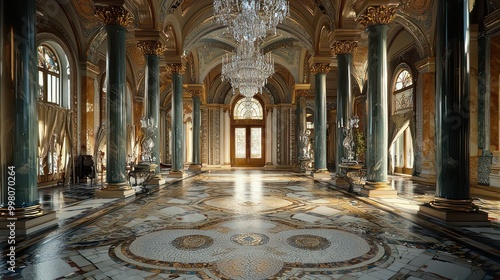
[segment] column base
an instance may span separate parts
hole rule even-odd
[[[5,236],[11,235],[11,229],[7,226],[14,224],[15,226],[15,232],[16,236],[24,236],[32,234],[58,225],[58,221],[55,210],[44,214],[40,216],[32,218],[12,219],[0,220],[0,235]]]
[[[135,191],[129,186],[127,182],[122,183],[110,184],[106,183],[100,190],[96,191],[96,198],[124,198],[128,197],[133,196],[135,195]]]
[[[166,182],[166,180],[160,175],[156,175],[146,184],[149,186],[160,186],[165,184]]]
[[[321,169],[319,170],[318,170],[311,172],[311,176],[316,179],[331,179],[331,176],[330,172],[326,169]]]
[[[185,172],[181,171],[170,171],[167,175],[168,178],[183,178],[187,176],[187,174]]]
[[[201,171],[202,167],[201,164],[192,164],[188,169],[188,170],[195,171]]]
[[[417,213],[418,215],[426,217],[434,218],[444,222],[448,225],[461,226],[490,226],[490,222],[488,219],[488,213],[480,210],[472,212],[456,211],[443,209],[439,209],[432,207],[429,203],[424,205],[420,206],[419,211]]]
[[[383,198],[392,197],[397,197],[397,191],[393,189],[389,186],[387,182],[372,182],[366,181],[366,185],[362,188],[361,193],[363,195],[374,198],[378,198],[383,197]]]

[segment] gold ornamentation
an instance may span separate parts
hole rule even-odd
[[[472,199],[461,200],[457,200],[435,197],[434,201],[430,202],[430,206],[437,209],[453,211],[468,212],[475,212],[479,211],[479,206],[478,206],[474,204]]]
[[[145,41],[139,41],[137,44],[138,49],[146,55],[161,55],[167,48],[160,43],[159,41],[152,40],[149,40]]]
[[[171,73],[172,74],[184,74],[186,69],[186,67],[182,64],[177,63],[175,64],[167,64],[166,67],[167,72]]]
[[[365,27],[377,25],[385,25],[391,23],[395,19],[396,15],[396,6],[392,6],[388,7],[384,5],[379,6],[375,7],[372,6],[367,8],[365,12],[357,18],[358,22]]]
[[[330,71],[330,67],[329,64],[325,63],[317,63],[313,65],[312,64],[311,71],[314,75],[319,74],[325,74],[329,72]]]
[[[192,97],[201,96],[201,90],[190,90],[189,93],[190,93]]]
[[[300,97],[307,97],[309,93],[309,90],[297,90],[296,93],[297,96]]]
[[[357,48],[357,41],[335,41],[332,46],[332,52],[337,55],[342,54],[349,54],[354,52]]]
[[[95,6],[94,14],[98,17],[103,21],[105,25],[120,25],[125,27],[130,26],[134,18],[131,13],[128,12],[124,7],[118,6]]]

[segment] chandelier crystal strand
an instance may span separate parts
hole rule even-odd
[[[264,87],[267,82],[267,78],[274,73],[274,60],[270,53],[262,55],[258,47],[253,44],[243,42],[237,50],[237,52],[230,55],[226,55],[222,60],[222,76],[223,80],[229,80],[233,88],[233,94],[235,89],[238,89],[241,94],[247,97],[251,97],[257,93],[262,93],[262,87]]]
[[[276,33],[276,26],[284,20],[286,16],[289,16],[289,6],[287,0],[214,0],[214,15],[217,23],[227,26],[233,34],[233,37],[239,42],[245,40],[253,42],[259,39],[265,39],[267,32]]]

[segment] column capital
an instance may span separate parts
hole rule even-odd
[[[332,48],[332,53],[336,55],[345,54],[352,54],[356,50],[358,45],[356,41],[345,40],[341,41],[335,41],[332,45],[331,50]]]
[[[369,6],[358,16],[357,20],[362,26],[367,27],[377,25],[386,25],[390,23],[395,19],[397,6],[395,5],[382,5],[378,6]]]
[[[106,25],[120,25],[125,27],[129,26],[132,22],[134,18],[132,14],[125,9],[124,7],[120,6],[108,6],[94,5],[94,14]]]
[[[139,41],[137,44],[138,49],[145,55],[161,55],[167,48],[160,43],[159,41],[153,40],[142,40],[144,41]]]
[[[200,97],[202,93],[200,90],[189,90],[189,94],[190,93],[192,97]]]
[[[173,63],[171,64],[167,64],[166,67],[167,72],[171,73],[172,74],[184,74],[186,69],[186,68],[183,64],[179,63]]]
[[[311,66],[311,71],[314,75],[319,74],[325,74],[329,72],[330,71],[330,67],[329,63],[316,63]]]
[[[310,93],[309,90],[297,90],[296,93],[297,96],[300,97],[307,97],[309,94]]]

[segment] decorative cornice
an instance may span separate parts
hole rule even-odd
[[[371,6],[366,9],[364,13],[360,15],[357,19],[358,22],[365,27],[377,25],[386,25],[390,23],[395,19],[397,6],[390,6],[383,5],[379,6]]]
[[[313,75],[320,74],[325,74],[329,72],[330,71],[330,67],[329,64],[325,63],[316,63],[311,66],[311,73],[315,74]]]
[[[184,74],[186,69],[186,68],[183,64],[177,63],[173,64],[167,64],[166,67],[167,72],[171,73],[172,74]]]
[[[146,40],[144,41],[139,41],[137,44],[138,49],[144,54],[147,55],[161,55],[167,48],[160,43],[159,41],[151,40]]]
[[[345,40],[347,41],[335,41],[332,46],[331,49],[332,49],[332,53],[337,55],[342,54],[352,54],[357,49],[357,45],[358,47],[357,41],[349,41]]]
[[[120,25],[125,27],[130,26],[134,19],[131,13],[128,12],[124,7],[120,6],[99,6],[95,5],[94,8],[94,14],[106,25]]]

